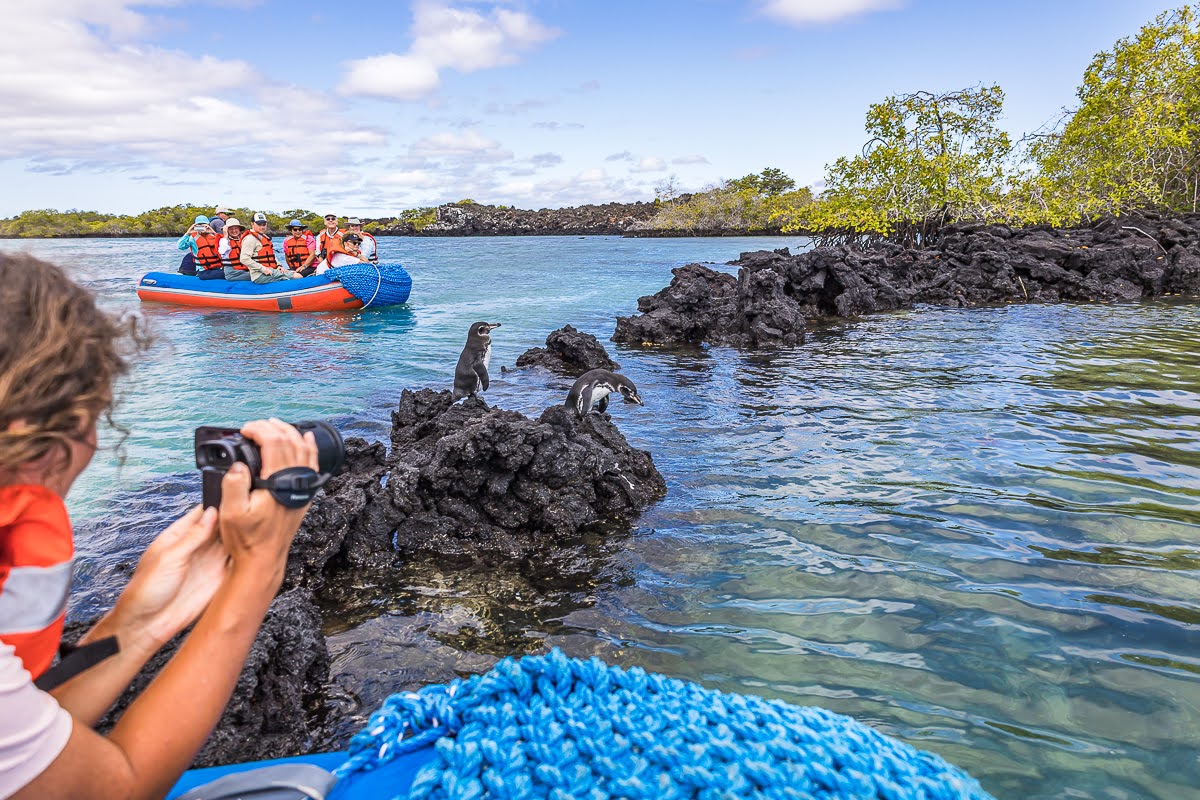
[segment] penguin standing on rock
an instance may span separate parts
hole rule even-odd
[[[471,397],[480,391],[486,391],[489,386],[488,368],[490,364],[491,348],[490,330],[501,327],[501,323],[474,322],[470,327],[466,344],[458,360],[455,371],[453,394],[455,401],[465,397]]]
[[[619,393],[627,404],[633,403],[644,405],[634,384],[628,378],[605,369],[593,369],[577,379],[570,390],[564,405],[575,410],[581,419],[594,410],[598,413],[603,413],[607,410],[609,394]]]

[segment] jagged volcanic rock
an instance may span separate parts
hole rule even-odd
[[[330,661],[317,610],[310,591],[294,589],[278,596],[272,604],[248,656],[231,698],[216,728],[192,765],[198,767],[298,754],[310,751],[315,735],[308,723],[309,713],[329,675]],[[103,733],[111,729],[122,713],[178,650],[184,638],[180,635],[155,655],[100,723],[98,730]],[[79,625],[73,629],[80,634],[91,625]]]
[[[801,309],[788,292],[788,285],[778,268],[787,258],[785,250],[766,254],[765,261],[744,266],[737,279],[699,264],[691,264],[672,270],[674,277],[670,285],[655,295],[640,298],[637,305],[642,316],[618,317],[613,341],[637,344],[710,344],[751,347],[769,344],[797,344],[803,342],[805,321]]]
[[[620,365],[609,357],[608,353],[595,336],[579,331],[569,324],[552,332],[546,337],[546,348],[531,348],[519,356],[515,362],[517,367],[541,366],[556,372],[577,376],[594,369],[619,370]]]
[[[588,525],[629,520],[665,492],[665,483],[648,452],[632,448],[606,415],[593,414],[581,419],[561,405],[549,408],[535,421],[516,412],[493,408],[475,398],[453,405],[451,392],[405,390],[393,415],[392,452],[382,487],[374,494],[354,536],[347,536],[341,556],[352,566],[391,563],[397,554],[434,553],[445,556],[524,558],[535,556]]]
[[[1200,215],[1167,217],[1145,216],[1105,219],[1088,228],[1058,229],[1043,227],[1016,229],[1001,225],[961,224],[949,226],[934,246],[920,250],[888,245],[866,251],[848,247],[824,247],[794,256],[785,250],[745,253],[736,263],[740,268],[737,280],[695,263],[676,270],[671,284],[657,294],[638,300],[639,316],[618,318],[614,342],[667,344],[789,345],[799,342],[804,318],[845,317],[910,307],[919,303],[954,306],[994,305],[1017,302],[1127,301],[1171,293],[1200,294]]]

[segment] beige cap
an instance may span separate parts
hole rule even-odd
[[[242,224],[236,217],[231,217],[225,221],[225,228],[235,227],[239,227],[244,228]]]

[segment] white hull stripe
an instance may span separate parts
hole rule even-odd
[[[27,633],[38,631],[53,623],[66,610],[73,572],[73,559],[48,567],[13,567],[0,590],[0,635]]]

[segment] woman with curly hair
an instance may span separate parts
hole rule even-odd
[[[162,798],[191,762],[223,712],[258,629],[282,581],[288,550],[307,508],[285,509],[264,489],[252,489],[249,469],[238,463],[224,476],[220,509],[193,508],[151,543],[116,604],[79,643],[111,654],[46,692],[34,680],[47,677],[61,638],[74,550],[64,498],[97,450],[97,422],[110,414],[114,381],[127,370],[130,347],[144,341],[135,328],[101,311],[88,291],[72,282],[60,268],[26,255],[0,255],[0,453],[0,799]],[[287,424],[273,419],[250,422],[241,431],[262,449],[262,478],[288,467],[317,467],[316,441]],[[156,651],[194,622],[194,627],[172,660],[129,707],[106,738],[91,729]]]

